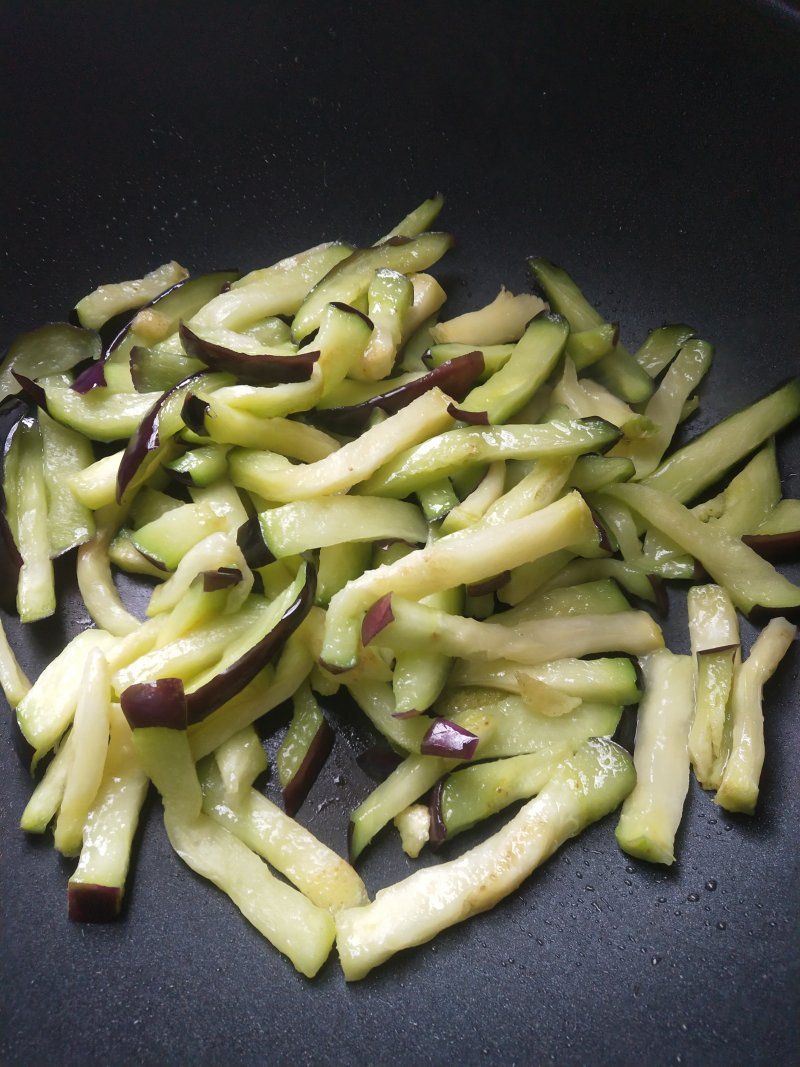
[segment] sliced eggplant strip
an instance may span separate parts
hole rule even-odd
[[[113,505],[96,514],[96,531],[93,537],[79,546],[77,555],[76,570],[78,585],[85,607],[97,626],[119,637],[135,632],[140,626],[139,620],[127,610],[114,583],[109,552],[109,547],[124,518],[124,511]]]
[[[607,485],[631,479],[635,471],[632,461],[624,457],[614,456],[583,455],[576,459],[567,484],[586,495],[603,489]]]
[[[445,688],[453,659],[437,650],[424,649],[407,652],[401,650],[394,653],[395,664],[392,679],[392,684],[396,705],[394,715],[418,714],[430,708]],[[464,602],[459,588],[455,587],[423,598],[425,604],[456,615]],[[390,612],[391,596],[386,602]]]
[[[540,298],[529,294],[515,295],[502,287],[494,301],[484,307],[438,324],[431,329],[431,336],[437,345],[457,343],[473,345],[495,345],[518,341],[522,336],[526,326],[533,318],[546,310],[546,306]]]
[[[283,417],[264,418],[227,406],[217,409],[212,417],[207,403],[192,397],[199,402],[202,413],[202,428],[205,435],[219,444],[239,446],[244,449],[270,452],[311,464],[331,456],[341,447],[336,439],[313,426]],[[241,452],[229,453],[231,477],[242,465],[243,456]],[[252,459],[256,470],[261,469],[256,455]],[[240,467],[234,468],[233,459],[238,461]],[[260,494],[269,499],[269,494]]]
[[[223,584],[237,584],[236,599],[228,603],[226,610],[228,614],[243,603],[252,588],[253,576],[232,532],[221,530],[209,534],[195,544],[184,553],[173,573],[163,584],[154,589],[147,608],[147,615],[154,616],[177,608],[198,576],[226,569],[236,573],[235,582]]]
[[[313,655],[299,633],[295,633],[287,642],[274,668],[270,665],[263,669],[241,691],[202,721],[191,726],[189,734],[194,759],[199,759],[213,751],[238,731],[254,722],[289,699],[310,673],[314,662]]]
[[[430,824],[437,829],[432,839],[435,844],[440,844],[504,809],[516,801],[529,799],[539,793],[553,774],[557,766],[574,753],[572,749],[558,747],[465,767],[449,774],[435,789],[430,802]]]
[[[367,291],[375,270],[385,268],[403,273],[424,271],[440,259],[452,245],[453,239],[449,234],[430,232],[411,238],[396,236],[371,248],[357,250],[336,264],[310,292],[295,316],[292,327],[293,339],[301,341],[320,325],[326,305],[333,302],[351,304]]]
[[[96,332],[65,323],[52,323],[23,334],[14,339],[0,365],[0,396],[5,397],[18,392],[20,388],[15,372],[34,381],[42,377],[66,372],[85,362],[99,359],[101,352],[101,340]]]
[[[591,614],[600,615],[629,610],[630,606],[618,584],[612,578],[600,578],[579,585],[559,587],[540,592],[515,607],[494,616],[489,621],[512,627],[528,620]]]
[[[405,321],[411,309],[414,298],[414,287],[409,278],[399,272],[381,268],[375,272],[367,290],[368,316],[373,325],[373,330],[366,347],[360,359],[351,370],[351,376],[359,380],[376,381],[384,378],[392,371],[403,337]]]
[[[225,379],[209,376],[193,375],[161,395],[143,417],[141,422],[132,435],[124,451],[118,468],[116,498],[119,503],[125,494],[143,482],[161,462],[172,438],[183,428],[182,408],[186,398],[201,382],[205,390],[221,384]]]
[[[544,748],[565,747],[575,750],[589,737],[612,737],[618,726],[622,711],[619,705],[582,701],[573,711],[557,716],[548,715],[532,709],[522,696],[481,689],[461,690],[445,693],[432,710],[437,715],[460,724],[477,709],[492,719],[492,732],[483,739],[480,754],[482,759],[508,757],[540,751]]]
[[[9,643],[1,621],[0,622],[0,687],[11,710],[15,711],[18,705],[31,688],[31,684],[24,671],[18,662]]]
[[[463,759],[431,754],[411,754],[385,780],[380,783],[354,811],[351,816],[349,836],[349,855],[353,863],[383,827],[431,788],[441,776],[462,763]],[[479,712],[470,712],[462,721],[461,728],[468,731],[475,739],[480,750],[481,739],[491,735],[493,726],[491,717]]]
[[[693,339],[684,344],[670,365],[660,384],[648,401],[643,416],[652,423],[653,431],[644,436],[620,446],[619,451],[633,461],[637,479],[642,479],[653,473],[661,461],[680,422],[684,404],[696,389],[710,367],[713,354],[713,347],[703,340]]]
[[[122,282],[102,285],[82,299],[75,307],[75,312],[82,327],[90,329],[98,329],[115,315],[140,307],[188,276],[187,270],[175,261],[171,261],[148,273],[143,278]]]
[[[525,665],[502,659],[483,663],[473,659],[456,661],[450,680],[452,686],[488,687],[521,694],[526,684],[525,679],[535,679],[551,688],[583,701],[616,705],[631,705],[637,703],[641,696],[633,663],[629,657],[600,657],[587,660],[568,658],[535,665]]]
[[[118,705],[111,704],[110,737],[101,782],[83,829],[83,842],[77,867],[68,882],[68,915],[73,921],[102,922],[113,920],[121,910],[132,847],[140,812],[149,784],[136,756],[131,731]]]
[[[372,903],[362,908],[344,910],[337,917],[337,948],[347,981],[358,980],[399,950],[426,942],[443,929],[489,908],[514,890],[568,838],[614,809],[633,787],[634,773],[629,756],[611,742],[595,740],[585,744],[573,757],[561,763],[546,786],[498,833],[454,861],[418,870],[408,878],[379,892]]]
[[[229,450],[227,446],[213,444],[188,450],[180,456],[165,463],[164,467],[174,479],[190,486],[205,487],[221,480],[227,474],[227,455]]]
[[[700,563],[718,584],[725,588],[738,608],[746,613],[758,606],[772,611],[800,607],[800,590],[740,540],[719,529],[711,529],[671,496],[648,485],[628,483],[607,488],[606,493],[630,507],[646,521],[671,538]]]
[[[110,717],[110,671],[108,663],[100,649],[95,647],[88,652],[80,681],[80,694],[77,701],[71,733],[71,759],[68,767],[64,789],[54,833],[55,847],[64,855],[70,856],[79,854],[83,843],[84,827],[102,781],[109,741]]]
[[[93,465],[94,459],[91,445],[87,440],[70,428],[57,423],[44,412],[40,412],[38,418],[42,441],[43,459],[43,472],[46,488],[49,536],[51,557],[56,557],[90,539],[95,531],[95,523],[89,508],[75,497],[70,488],[71,479]]]
[[[563,456],[537,459],[533,462],[531,470],[489,507],[481,520],[483,524],[497,526],[537,511],[555,501],[562,493],[576,462],[574,456]]]
[[[301,553],[310,549],[351,541],[396,539],[423,545],[427,539],[428,528],[419,511],[413,504],[378,498],[342,496],[335,496],[286,504],[259,514],[260,528],[264,543],[274,558],[281,558]]]
[[[372,553],[372,543],[357,541],[349,541],[322,547],[319,553],[316,604],[326,607],[333,595],[368,569]]]
[[[334,913],[344,907],[359,906],[367,902],[367,890],[355,869],[302,826],[256,790],[248,789],[235,801],[223,791],[219,775],[212,763],[206,761],[201,770],[204,812],[236,836],[278,870],[313,903]]]
[[[191,357],[199,360],[211,370],[233,374],[242,382],[253,384],[276,384],[308,381],[320,356],[320,351],[305,351],[291,356],[281,352],[260,351],[252,352],[235,350],[206,339],[193,332],[187,325],[182,324],[178,330],[185,352]]]
[[[355,441],[344,445],[327,457],[305,466],[259,471],[258,477],[252,477],[245,486],[261,494],[265,499],[283,503],[340,493],[367,479],[379,468],[403,450],[452,424],[452,420],[447,410],[449,398],[435,387],[380,424],[369,429]]]
[[[260,738],[254,727],[250,725],[235,734],[221,745],[213,755],[216,771],[212,765],[208,769],[209,776],[214,779],[216,796],[231,804],[237,805],[244,799],[258,777],[268,769],[268,759]],[[205,776],[201,774],[201,782],[205,794]],[[203,804],[207,810],[209,805]]]
[[[562,269],[542,258],[533,258],[528,261],[533,277],[542,290],[551,308],[565,317],[573,331],[581,331],[603,325],[604,319],[588,302],[572,278]],[[623,346],[618,344],[613,350],[592,366],[592,376],[629,404],[640,403],[647,400],[653,388],[649,377]]]
[[[91,440],[110,442],[129,439],[137,430],[154,405],[160,399],[161,393],[113,393],[105,388],[95,389],[85,395],[78,394],[67,385],[49,384],[44,387],[47,412],[56,420],[72,428]]]
[[[123,640],[138,644],[137,637],[146,635],[148,627],[153,627],[150,639],[142,640],[141,647],[131,648],[116,666],[113,681],[115,692],[120,694],[131,684],[167,677],[177,677],[187,684],[220,661],[229,646],[239,643],[245,634],[259,628],[270,609],[269,602],[257,595],[251,595],[235,614],[218,616],[210,613],[201,621],[197,618],[194,627],[183,633],[183,626],[173,626],[173,615],[184,610],[183,601],[169,616],[157,616]],[[217,594],[202,594],[195,586],[184,599],[191,603],[193,596],[213,597]]]
[[[620,438],[620,430],[601,419],[557,420],[544,424],[460,428],[446,431],[404,451],[388,462],[359,488],[364,494],[390,496],[402,498],[428,483],[458,470],[466,463],[486,463],[508,459],[532,459],[579,455],[586,452],[600,451],[613,445]]]
[[[507,362],[485,383],[474,388],[460,403],[460,410],[467,412],[485,412],[489,423],[504,423],[522,408],[551,374],[564,348],[569,329],[565,319],[551,312],[542,311],[531,320]]]
[[[230,289],[205,305],[187,324],[192,328],[208,329],[225,328],[238,331],[247,329],[270,316],[295,315],[309,291],[338,263],[350,255],[354,249],[342,243],[333,242],[318,245],[279,261],[271,266],[252,271],[231,284]]]
[[[44,472],[41,434],[37,422],[25,417],[14,435],[12,447],[17,450],[15,502],[16,514],[8,523],[15,532],[17,548],[22,561],[17,584],[17,608],[21,622],[30,622],[52,616],[56,607],[55,580],[50,550],[47,487]]]
[[[634,754],[636,785],[624,803],[616,831],[617,842],[624,851],[638,858],[669,865],[674,862],[674,843],[689,783],[688,736],[694,710],[693,667],[691,657],[675,655],[665,648],[640,659],[644,682],[644,694],[639,707]]]
[[[202,364],[186,367],[187,360],[183,353],[177,332],[180,322],[190,316],[239,276],[237,271],[218,271],[192,278],[186,278],[175,283],[142,306],[133,314],[105,348],[101,360],[91,366],[74,381],[72,389],[84,393],[98,386],[107,386],[115,391],[130,392],[132,387],[137,391],[166,390],[190,374],[203,369]],[[176,353],[169,364],[180,371],[163,380],[149,370],[143,371],[139,353],[145,351],[162,353],[166,350]],[[109,323],[101,331],[107,333]]]
[[[777,390],[713,426],[668,457],[646,480],[645,484],[670,496],[680,503],[688,502],[717,481],[737,463],[800,415],[800,379],[793,379]]]
[[[306,682],[293,696],[293,715],[287,732],[278,750],[276,760],[285,810],[290,815],[294,815],[301,805],[331,750],[334,738],[334,734],[309,686]]]
[[[226,893],[248,920],[277,948],[286,954],[298,970],[312,978],[329,954],[335,934],[334,922],[329,913],[319,908],[296,890],[275,878],[261,859],[239,839],[202,813],[202,793],[185,730],[151,726],[133,728],[133,738],[143,767],[163,797],[165,825],[170,842],[181,859],[197,873],[213,882]]]
[[[443,363],[477,351],[483,359],[483,369],[479,376],[479,381],[486,381],[507,362],[515,348],[516,342],[494,345],[475,345],[456,343],[432,344],[423,356],[424,365],[435,370]]]
[[[188,503],[169,510],[129,534],[133,545],[145,556],[165,571],[175,571],[187,554],[197,545],[216,533],[225,532],[227,524],[224,516],[219,514],[207,503]]]
[[[641,346],[634,352],[633,357],[651,378],[657,377],[670,363],[675,357],[683,346],[694,336],[694,330],[689,326],[679,324],[659,327],[652,331]]]
[[[440,528],[440,533],[444,535],[465,529],[481,520],[489,509],[494,505],[503,494],[505,486],[506,466],[505,461],[497,461],[490,465],[474,490],[462,501],[449,511]]]
[[[619,427],[626,439],[617,446],[616,451],[623,450],[629,440],[638,439],[652,432],[654,428],[651,422],[646,416],[637,413],[626,403],[602,385],[587,378],[578,381],[575,363],[566,357],[562,374],[551,395],[551,404],[564,405],[575,418],[600,417]]]
[[[444,203],[444,196],[438,192],[436,195],[423,201],[411,212],[407,215],[387,234],[376,243],[376,246],[390,240],[395,237],[415,237],[428,230],[439,214]]]
[[[288,638],[306,617],[314,602],[316,571],[309,565],[304,565],[297,578],[270,606],[270,610],[259,623],[254,632],[249,634],[247,647],[243,648],[241,643],[233,644],[217,665],[192,683],[186,694],[189,723],[199,722],[240,692],[278,653]]]
[[[20,828],[27,833],[43,834],[58,812],[63,797],[69,770],[72,764],[73,756],[70,730],[61,741],[53,757],[47,765],[43,776],[36,786],[22,814],[20,821]]]
[[[569,495],[532,515],[508,522],[502,527],[477,527],[445,537],[388,565],[366,573],[334,596],[328,610],[322,659],[325,663],[342,668],[354,667],[358,657],[358,641],[363,613],[380,597],[391,592],[404,597],[418,597],[466,583],[481,581],[504,569],[558,550],[568,544],[590,539],[594,533],[594,524],[586,503],[576,494]]]
[[[84,630],[70,641],[62,652],[49,663],[17,706],[17,721],[23,734],[36,751],[35,763],[52,748],[73,720],[81,686],[81,674],[87,656],[94,647],[106,653],[114,642],[114,636],[102,630]]]
[[[580,371],[593,364],[613,350],[619,344],[619,324],[613,323],[603,323],[597,326],[578,331],[571,331],[567,339],[565,349],[566,353],[572,361],[576,369]]]
[[[646,612],[628,610],[606,615],[593,614],[529,619],[506,625],[454,616],[431,607],[393,596],[391,620],[375,639],[395,650],[435,648],[452,657],[495,659],[505,656],[523,664],[530,665],[567,657],[577,657],[595,653],[618,652],[641,655],[663,647],[663,637],[659,628]]]
[[[797,628],[782,617],[770,621],[757,637],[746,660],[735,670],[731,703],[732,722],[731,731],[731,749],[715,799],[716,803],[727,810],[753,815],[757,803],[760,777],[765,755],[762,704],[763,686],[774,673],[796,636]]]
[[[696,652],[695,713],[689,737],[689,755],[697,778],[704,789],[718,789],[730,750],[731,732],[730,698],[733,684],[735,665],[738,660],[739,644],[719,650],[707,649]]]
[[[472,382],[481,374],[484,364],[482,355],[478,352],[471,351],[443,363],[427,374],[416,375],[410,380],[392,387],[393,378],[384,382],[382,391],[374,393],[367,398],[351,404],[330,407],[327,402],[313,412],[314,421],[337,433],[356,434],[362,431],[375,411],[379,410],[389,415],[397,412],[430,389],[437,387],[449,396],[458,401],[466,395]]]
[[[575,559],[568,563],[541,588],[540,594],[556,589],[600,580],[605,578],[612,579],[630,595],[655,604],[660,607],[658,585],[652,577],[646,574],[637,566],[619,559]]]

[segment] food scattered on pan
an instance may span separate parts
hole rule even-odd
[[[671,865],[691,773],[727,811],[754,813],[765,754],[761,691],[794,641],[800,590],[774,566],[800,546],[800,502],[783,496],[774,438],[800,414],[800,381],[793,379],[695,437],[688,426],[713,359],[712,345],[684,324],[660,326],[630,352],[565,271],[540,258],[528,261],[533,293],[501,290],[487,306],[447,317],[443,287],[430,272],[452,245],[451,235],[431,229],[443,203],[435,196],[369,248],[327,242],[246,274],[226,270],[192,277],[174,261],[136,281],[102,286],[79,302],[69,322],[46,325],[14,340],[1,366],[3,608],[29,624],[59,613],[53,559],[70,552],[91,625],[75,635],[31,684],[0,629],[0,683],[25,741],[35,783],[20,824],[27,833],[53,832],[55,848],[77,862],[66,891],[71,919],[104,922],[120,914],[139,814],[150,782],[161,796],[167,836],[183,862],[224,891],[250,922],[306,976],[316,975],[335,945],[348,981],[501,900],[568,839],[615,810],[618,847],[642,860]],[[303,801],[331,750],[342,698],[361,710],[378,741],[367,759],[381,779],[351,814],[349,841],[334,851],[303,826]],[[355,866],[376,835],[393,823],[409,856],[437,848],[513,804],[510,819],[473,848],[418,870],[370,899]],[[256,785],[268,766],[261,738],[273,710],[291,701],[291,716],[275,762],[284,807],[272,803]],[[688,655],[667,649],[660,625],[669,581],[688,585]],[[144,620],[131,613],[113,582],[115,569],[144,577],[151,590]],[[740,615],[762,627],[748,650],[740,639]],[[620,743],[635,712],[633,754]]]

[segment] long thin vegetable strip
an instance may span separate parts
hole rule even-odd
[[[735,673],[732,697],[732,729],[731,750],[716,797],[716,802],[725,809],[753,814],[758,797],[760,775],[764,760],[764,743],[762,701],[763,686],[772,675],[796,636],[796,627],[784,619],[778,618],[772,620],[757,638],[747,659]]]
[[[350,865],[255,789],[247,789],[239,799],[232,799],[224,794],[219,774],[209,762],[200,769],[203,792],[203,810],[214,820],[241,839],[247,846],[267,860],[282,873],[316,905],[334,911],[343,907],[358,906],[366,902],[368,895],[361,879]]]
[[[549,784],[498,833],[456,860],[420,870],[395,885],[379,891],[374,901],[365,907],[343,911],[337,917],[337,947],[347,981],[358,980],[399,950],[426,942],[443,929],[491,907],[514,890],[567,839],[615,808],[630,790],[635,779],[629,755],[605,740],[587,742],[577,754],[559,766]]]
[[[202,794],[185,730],[154,726],[133,729],[134,742],[145,770],[161,793],[164,805],[164,821],[171,844],[182,860],[198,874],[210,880],[226,893],[248,920],[277,948],[288,956],[296,968],[309,977],[315,975],[327,957],[335,934],[333,921],[329,913],[319,908],[296,890],[275,878],[261,859],[239,839],[202,813]]]
[[[364,574],[333,597],[328,610],[322,660],[340,667],[352,666],[357,661],[357,639],[361,616],[372,603],[388,591],[411,597],[421,596],[462,583],[476,582],[490,577],[499,571],[578,542],[591,539],[596,533],[589,509],[577,494],[572,493],[535,514],[512,521],[501,528],[476,528],[446,537],[392,564]]]

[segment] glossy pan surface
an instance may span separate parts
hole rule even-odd
[[[661,322],[688,321],[718,349],[692,430],[706,426],[800,371],[798,176],[800,172],[800,15],[788,4],[714,0],[564,0],[560,3],[287,4],[268,3],[3,5],[0,305],[3,345],[19,330],[62,317],[79,296],[103,281],[136,276],[173,257],[194,270],[260,266],[325,238],[371,243],[424,197],[439,189],[448,197],[441,222],[460,242],[439,269],[457,311],[486,302],[500,287],[525,288],[525,257],[540,253],[565,266],[632,345]],[[190,874],[168,848],[156,802],[147,809],[123,919],[112,926],[79,926],[66,920],[66,863],[15,828],[30,788],[5,715],[0,748],[0,910],[3,926],[0,1062],[7,1065],[506,1064],[790,1065],[798,1061],[798,860],[800,722],[797,644],[766,693],[767,760],[755,818],[729,818],[693,785],[670,871],[627,860],[615,847],[612,816],[569,844],[505,903],[346,986],[335,958],[309,983],[253,932],[223,896]],[[334,752],[300,816],[324,839],[343,849],[348,814],[369,786],[353,760],[362,742],[357,726],[343,721]],[[35,674],[85,618],[71,592],[62,618],[22,633],[3,617],[25,666]],[[362,870],[371,892],[414,868],[388,832],[365,855]],[[782,437],[779,452],[787,494],[800,496],[800,432]],[[682,597],[676,596],[666,630],[673,649],[687,650]]]

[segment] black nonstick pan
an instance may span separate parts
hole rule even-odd
[[[78,297],[103,281],[136,276],[173,257],[194,270],[260,266],[326,238],[371,243],[423,198],[441,189],[447,200],[440,222],[459,239],[441,268],[454,312],[487,302],[501,285],[526,288],[525,257],[542,254],[565,266],[633,346],[662,322],[687,322],[716,345],[716,360],[690,431],[700,430],[800,371],[800,207],[800,12],[790,3],[737,0],[565,0],[555,3],[148,3],[18,4],[2,3],[0,342],[41,322],[62,319]],[[66,920],[66,864],[16,828],[31,785],[13,749],[10,714],[4,715],[1,750],[0,909],[3,920],[0,1062],[6,1065],[408,1064],[791,1065],[800,1061],[797,827],[800,819],[797,645],[766,690],[766,767],[756,817],[728,817],[694,784],[688,797],[674,868],[629,861],[615,846],[612,815],[566,846],[502,905],[385,964],[360,984],[346,985],[334,956],[313,983],[302,978],[246,924],[223,896],[185,870],[167,845],[157,801],[147,807],[123,917],[113,925],[83,926]],[[343,850],[348,816],[369,786],[353,759],[363,740],[352,720],[342,720],[333,754],[299,816],[326,841]],[[67,604],[60,621],[21,629],[2,617],[24,666],[34,675],[84,620],[66,562],[60,573]],[[413,869],[389,831],[365,855],[361,869],[371,893]],[[778,452],[787,495],[800,496],[800,433],[783,434]],[[677,595],[665,631],[674,650],[687,650],[685,611]]]

